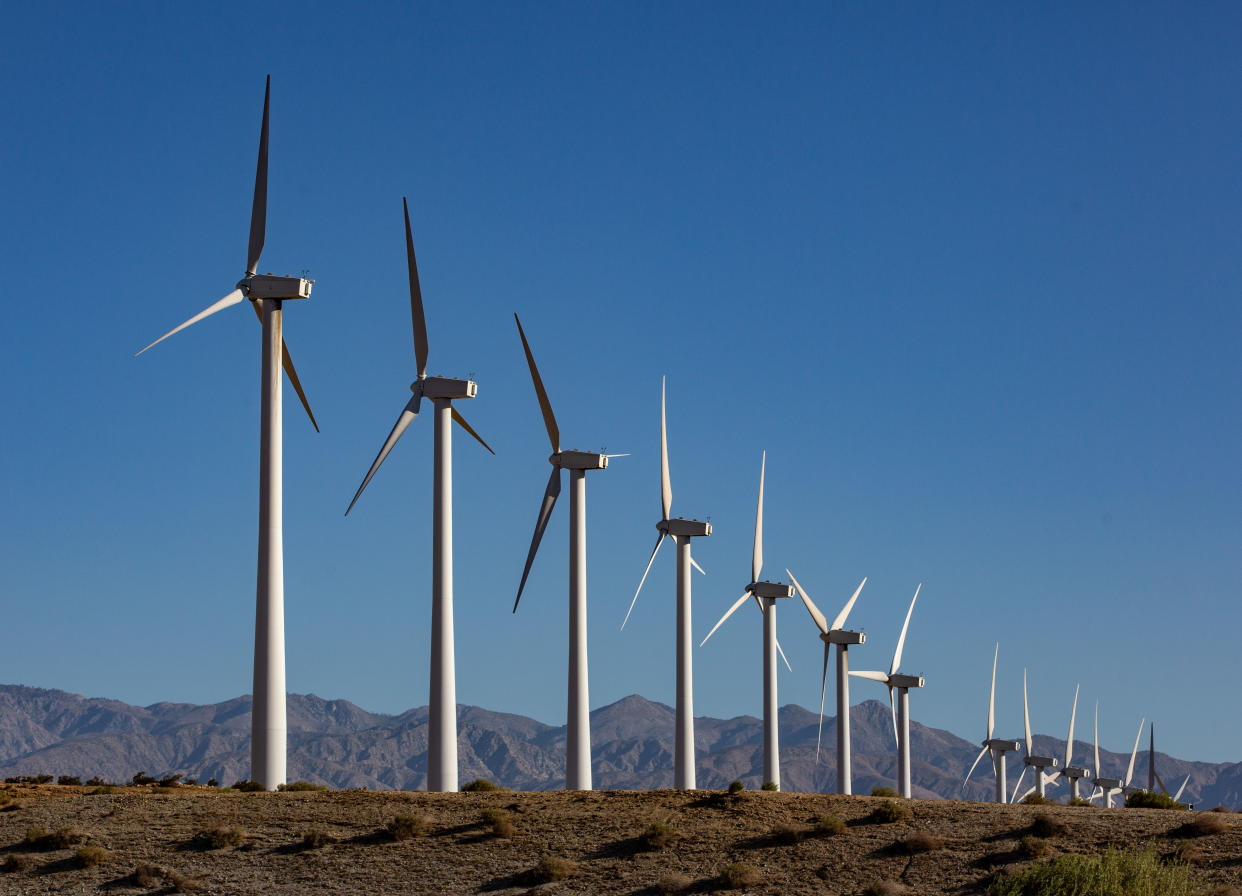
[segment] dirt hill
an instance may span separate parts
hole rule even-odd
[[[873,814],[889,802],[879,798],[748,791],[735,796],[709,791],[424,793],[347,791],[264,793],[219,792],[196,788],[127,788],[92,796],[90,787],[6,786],[10,799],[0,807],[0,894],[116,894],[191,891],[207,894],[518,894],[654,894],[674,891],[697,893],[723,890],[722,873],[737,862],[754,870],[737,892],[772,894],[862,894],[875,883],[891,882],[906,887],[886,892],[918,894],[982,894],[991,876],[1030,862],[1021,840],[1045,823],[1040,841],[1050,854],[1099,852],[1114,844],[1147,847],[1168,858],[1179,852],[1193,863],[1191,876],[1204,893],[1233,893],[1242,880],[1242,815],[1151,810],[1013,806],[933,800],[891,801],[910,812],[904,820],[884,821]],[[109,853],[103,864],[80,868],[78,835]],[[667,843],[645,844],[641,837],[653,822],[668,824]],[[395,839],[386,830],[397,816],[412,816],[409,839]],[[816,820],[828,814],[844,822],[840,832],[815,832]],[[1191,831],[1186,824],[1201,817],[1220,824],[1218,833]],[[81,832],[38,844],[39,829],[53,833],[67,827]],[[548,858],[544,875],[534,870]]]

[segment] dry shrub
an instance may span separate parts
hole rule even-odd
[[[510,788],[499,786],[486,779],[479,778],[461,787],[461,792],[481,792],[508,791]]]
[[[672,896],[686,892],[693,885],[693,880],[684,874],[672,873],[660,879],[655,885],[657,892],[663,896]]]
[[[670,824],[658,821],[650,824],[639,838],[642,848],[649,851],[658,851],[664,849],[681,837],[680,832]]]
[[[69,848],[84,843],[87,838],[86,833],[78,829],[69,827],[62,828],[50,833],[41,828],[34,827],[27,829],[22,845],[30,849],[46,851]]]
[[[1089,800],[1078,797],[1076,798],[1071,798],[1066,804],[1067,806],[1074,807],[1083,807],[1090,808],[1092,805]]]
[[[890,800],[886,800],[878,805],[867,818],[869,823],[878,824],[893,823],[906,820],[909,815],[909,810],[903,806]]]
[[[1058,836],[1065,833],[1067,829],[1065,824],[1052,816],[1045,814],[1040,814],[1035,817],[1031,825],[1031,833],[1039,837],[1047,837]]]
[[[901,795],[894,789],[886,786],[880,786],[876,785],[871,790],[870,795],[874,797],[896,798]]]
[[[38,864],[38,860],[28,855],[16,854],[10,854],[0,866],[0,872],[7,873],[17,873],[31,870]]]
[[[736,862],[725,866],[718,875],[718,882],[721,887],[728,889],[738,889],[759,885],[763,880],[763,875],[755,866],[742,862]]]
[[[1200,846],[1195,843],[1189,842],[1182,842],[1174,852],[1175,859],[1189,865],[1199,865],[1207,862],[1207,856],[1204,850]]]
[[[743,782],[739,780],[733,780],[728,787],[728,794],[733,795],[739,794],[746,788]]]
[[[411,814],[396,815],[385,827],[385,831],[393,841],[402,841],[412,839],[425,833],[428,825],[425,817]]]
[[[101,847],[93,845],[87,845],[79,848],[75,854],[75,860],[77,865],[82,868],[89,868],[104,864],[110,861],[112,857],[109,851]]]
[[[338,842],[336,838],[322,831],[315,830],[304,833],[301,844],[302,848],[308,850],[321,848]]]
[[[901,851],[911,855],[930,852],[943,848],[946,842],[943,838],[927,832],[913,832],[900,840],[894,845]]]
[[[522,878],[525,883],[534,885],[564,880],[578,873],[579,870],[577,864],[567,859],[551,856],[544,856],[536,866],[523,874]]]
[[[1228,830],[1229,826],[1225,819],[1219,814],[1211,813],[1198,813],[1192,821],[1182,826],[1181,830],[1185,836],[1197,837],[1204,836],[1209,836],[1222,833]]]
[[[1021,803],[1027,805],[1048,805],[1055,804],[1055,801],[1046,797],[1040,795],[1035,792],[1029,794],[1021,800]]]
[[[507,810],[499,808],[489,808],[481,811],[480,815],[484,822],[491,825],[493,836],[500,838],[512,838],[516,833],[516,828],[511,815]]]
[[[167,873],[166,880],[173,891],[177,893],[189,893],[199,890],[202,886],[201,882],[196,879],[171,871]]]
[[[814,835],[820,837],[844,835],[847,831],[847,826],[844,820],[836,816],[826,814],[818,817],[815,823],[813,830]]]
[[[1026,835],[1021,838],[1017,850],[1019,854],[1028,859],[1033,859],[1042,857],[1046,855],[1050,852],[1050,847],[1046,840],[1040,837],[1032,835]]]
[[[135,869],[131,876],[131,878],[136,885],[148,888],[156,886],[162,882],[165,876],[165,870],[159,866],[151,864],[142,864]]]
[[[1233,810],[1223,805],[1219,805],[1209,810],[1209,811],[1217,813],[1221,813],[1232,814]]]
[[[777,826],[772,829],[771,836],[773,840],[782,843],[791,845],[799,843],[805,838],[807,831],[803,828],[795,825],[787,824],[783,824]]]
[[[292,782],[281,784],[277,786],[278,792],[325,792],[329,790],[328,785],[319,785],[300,780]]]
[[[868,886],[864,892],[868,896],[904,896],[909,892],[907,888],[899,882],[888,880],[874,882]]]
[[[217,850],[229,847],[236,847],[244,843],[248,836],[248,832],[241,827],[220,825],[199,830],[191,840],[191,845],[197,848],[207,850]]]

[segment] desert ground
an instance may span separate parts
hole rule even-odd
[[[1242,882],[1242,815],[1159,810],[1032,806],[751,791],[733,795],[710,791],[492,792],[450,794],[358,791],[248,793],[195,788],[124,787],[101,793],[90,787],[9,785],[0,812],[0,894],[166,893],[239,894],[639,894],[716,892],[731,888],[723,875],[733,865],[735,891],[771,894],[982,894],[992,877],[1036,860],[1030,854],[1095,853],[1113,846],[1152,848],[1162,857],[1187,859],[1193,882],[1205,893],[1238,893]],[[892,803],[908,809],[907,817],[892,821],[881,816]],[[1202,816],[1211,824],[1188,825]]]

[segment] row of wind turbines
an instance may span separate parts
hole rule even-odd
[[[1099,747],[1099,702],[1095,704],[1093,745],[1094,749],[1094,769],[1073,765],[1074,733],[1080,686],[1076,686],[1067,735],[1064,758],[1058,768],[1058,758],[1035,755],[1030,718],[1027,683],[1027,670],[1023,669],[1023,694],[1024,742],[995,737],[995,710],[996,676],[999,647],[998,643],[995,648],[988,705],[986,736],[981,743],[982,749],[970,767],[963,782],[964,787],[985,755],[990,755],[995,778],[995,803],[1020,802],[1032,794],[1046,798],[1047,789],[1067,781],[1071,800],[1080,799],[1080,780],[1088,779],[1093,788],[1088,802],[1099,800],[1104,808],[1111,808],[1113,795],[1127,795],[1144,790],[1155,793],[1157,786],[1163,794],[1179,802],[1189,780],[1189,774],[1174,794],[1170,795],[1155,769],[1154,722],[1149,725],[1148,786],[1141,789],[1133,784],[1135,763],[1143,729],[1148,723],[1144,717],[1140,722],[1124,778],[1110,778],[1103,775]],[[1022,769],[1011,793],[1007,787],[1007,753],[1021,750],[1026,749]],[[1035,783],[1027,790],[1020,793],[1022,782],[1028,769],[1033,770]]]
[[[260,493],[251,758],[251,778],[269,790],[286,781],[287,740],[284,638],[282,491],[282,367],[317,432],[318,428],[282,335],[283,301],[310,298],[313,280],[257,273],[266,231],[270,77],[265,92],[245,274],[227,295],[142,349],[140,354],[172,335],[224,309],[248,299],[262,326]],[[349,514],[399,439],[416,419],[426,398],[433,411],[432,620],[430,654],[428,790],[457,791],[458,787],[453,591],[452,426],[454,422],[494,454],[453,403],[478,396],[475,381],[426,375],[430,348],[407,202],[403,201],[404,223],[416,376],[408,399],[345,512]],[[820,716],[821,736],[830,649],[836,646],[837,738],[837,790],[851,794],[849,687],[850,676],[877,681],[888,689],[898,756],[900,794],[911,796],[909,690],[924,687],[925,679],[900,671],[903,647],[921,584],[914,592],[888,672],[850,670],[848,647],[865,644],[865,634],[844,628],[865,583],[865,578],[831,623],[788,569],[790,584],[762,580],[765,452],[762,457],[750,578],[742,594],[704,638],[700,648],[742,604],[753,600],[762,614],[764,687],[764,779],[780,787],[780,769],[777,718],[777,656],[784,657],[776,635],[776,602],[798,595],[807,609],[824,645]],[[580,790],[592,788],[589,719],[589,681],[587,655],[586,472],[607,469],[611,455],[562,449],[559,428],[525,331],[514,317],[552,450],[550,471],[513,608],[515,613],[562,486],[562,470],[570,473],[569,660],[567,702],[566,788]],[[692,540],[712,535],[711,523],[672,515],[665,386],[662,382],[660,438],[660,515],[657,540],[622,625],[624,629],[661,546],[670,537],[676,549],[676,710],[674,787],[695,788],[691,590],[692,569],[702,570],[692,557]],[[998,795],[1004,792],[1004,752],[1018,744],[993,740],[991,708],[985,750],[997,757]],[[1056,765],[1054,760],[1037,767],[1037,788],[1044,787],[1044,768]],[[1096,776],[1107,800],[1111,791],[1100,777]],[[1036,764],[1028,747],[1027,765]]]

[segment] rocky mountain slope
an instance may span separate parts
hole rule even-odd
[[[49,773],[127,781],[139,770],[156,775],[175,773],[229,783],[248,776],[250,697],[242,697],[209,706],[163,703],[145,707],[24,686],[0,685],[0,777]],[[425,706],[397,715],[372,714],[345,700],[324,700],[311,694],[288,696],[289,776],[339,788],[418,789],[426,786],[427,710]],[[458,714],[461,781],[482,777],[522,791],[563,787],[565,729],[521,716],[460,705]],[[672,784],[673,708],[634,695],[591,712],[595,786],[602,789],[658,789]],[[988,800],[994,784],[985,762],[964,789],[960,782],[979,747],[949,732],[912,722],[914,792],[919,797]],[[698,786],[717,790],[738,778],[754,789],[762,783],[762,722],[750,715],[729,719],[697,718]],[[780,709],[783,790],[804,792],[831,791],[835,786],[835,718],[825,717],[820,762],[815,764],[817,715],[793,704]],[[896,762],[889,706],[869,700],[851,709],[855,793],[868,793],[874,785],[895,786]],[[1202,806],[1242,804],[1242,764],[1195,763],[1157,754],[1157,769],[1170,789],[1191,775],[1185,798]],[[1101,750],[1106,774],[1123,775],[1129,756]],[[1035,752],[1063,756],[1064,742],[1039,734]],[[1147,754],[1141,753],[1136,764],[1135,783],[1146,782]],[[1075,762],[1088,763],[1091,745],[1076,741]],[[1010,757],[1011,783],[1021,766]]]

